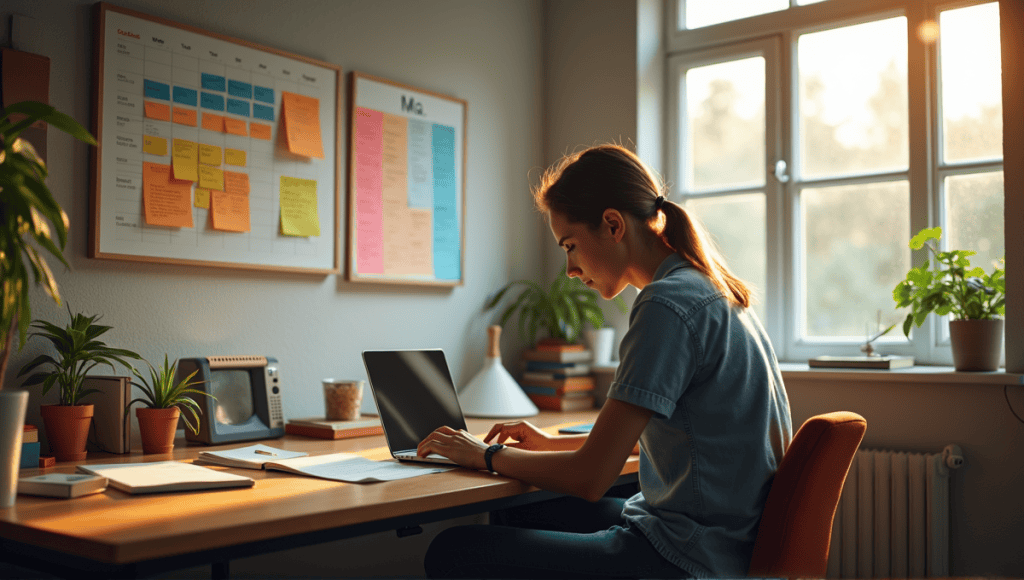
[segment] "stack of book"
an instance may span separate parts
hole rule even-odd
[[[287,421],[285,425],[285,433],[325,439],[340,439],[383,434],[383,430],[379,417],[362,416],[359,420],[345,421],[338,421],[328,420],[322,417],[292,419]]]
[[[590,374],[590,363],[593,354],[582,345],[554,344],[541,341],[534,349],[526,351],[523,356],[525,366],[520,383],[523,389],[538,408],[559,411],[574,411],[592,408],[596,402],[593,395],[594,385],[593,378]]]

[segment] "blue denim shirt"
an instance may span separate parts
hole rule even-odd
[[[732,305],[708,279],[677,254],[667,258],[658,268],[653,281],[639,293],[631,311],[628,330],[620,345],[620,364],[607,396],[655,411],[640,439],[639,477],[641,492],[628,500],[622,513],[631,526],[636,526],[664,557],[695,577],[745,577],[762,511],[775,471],[793,435],[788,399],[771,343],[753,311]]]

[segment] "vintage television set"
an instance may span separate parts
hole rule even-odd
[[[198,396],[192,397],[201,409],[198,434],[185,428],[186,440],[214,444],[283,437],[284,429],[278,361],[274,358],[262,356],[210,356],[179,359],[177,373],[178,382],[196,371],[192,381],[202,381],[192,388],[211,394],[216,398]]]

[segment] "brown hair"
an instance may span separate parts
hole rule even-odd
[[[747,308],[752,300],[751,291],[745,283],[731,273],[700,222],[692,218],[686,208],[665,199],[659,210],[656,206],[657,197],[664,195],[662,181],[634,153],[618,145],[600,145],[566,156],[543,174],[541,182],[534,190],[535,203],[541,211],[558,213],[573,223],[582,223],[593,229],[599,228],[605,209],[614,209],[633,216],[650,227],[651,232],[707,277],[733,303]]]

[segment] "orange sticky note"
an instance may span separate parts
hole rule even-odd
[[[228,171],[224,171],[224,191],[231,193],[249,194],[250,190],[249,177],[246,173]]]
[[[195,190],[194,206],[198,208],[209,209],[210,205],[210,191],[211,190],[197,187]]]
[[[319,99],[288,92],[282,92],[282,121],[285,128],[287,143],[289,151],[298,155],[309,157],[324,158],[320,127],[319,106]]]
[[[219,168],[200,165],[198,169],[198,186],[204,188],[209,189],[224,190],[224,178],[223,171]]]
[[[173,177],[180,180],[194,181],[198,181],[197,165],[198,167],[198,147],[195,142],[179,139],[173,139],[172,147],[173,165],[174,170]]]
[[[250,214],[249,199],[247,195],[211,190],[211,209],[212,225],[214,229],[238,232],[245,232],[250,231]]]
[[[198,147],[199,155],[199,163],[214,166],[221,166],[222,152],[221,147],[207,144],[200,143]]]
[[[173,123],[195,127],[197,126],[197,111],[193,109],[185,109],[177,107],[173,107]]]
[[[272,127],[268,125],[254,122],[250,123],[250,129],[251,137],[253,138],[265,140],[271,140]]]
[[[220,115],[204,112],[202,116],[202,128],[210,131],[225,132],[224,117]]]
[[[247,128],[245,121],[228,117],[224,117],[225,128],[227,133],[242,136],[248,136]]]
[[[226,164],[235,166],[244,167],[246,166],[246,160],[247,156],[246,151],[226,148],[224,152]]]
[[[171,121],[171,110],[170,105],[148,101],[144,101],[144,107],[145,117],[156,120],[165,121]]]
[[[173,227],[193,227],[190,199],[191,187],[190,182],[173,179],[171,175],[171,166],[148,162],[143,162],[143,195],[144,215],[146,223],[150,225]]]
[[[161,156],[165,156],[167,153],[167,140],[159,137],[144,135],[143,138],[143,149],[144,153]]]

